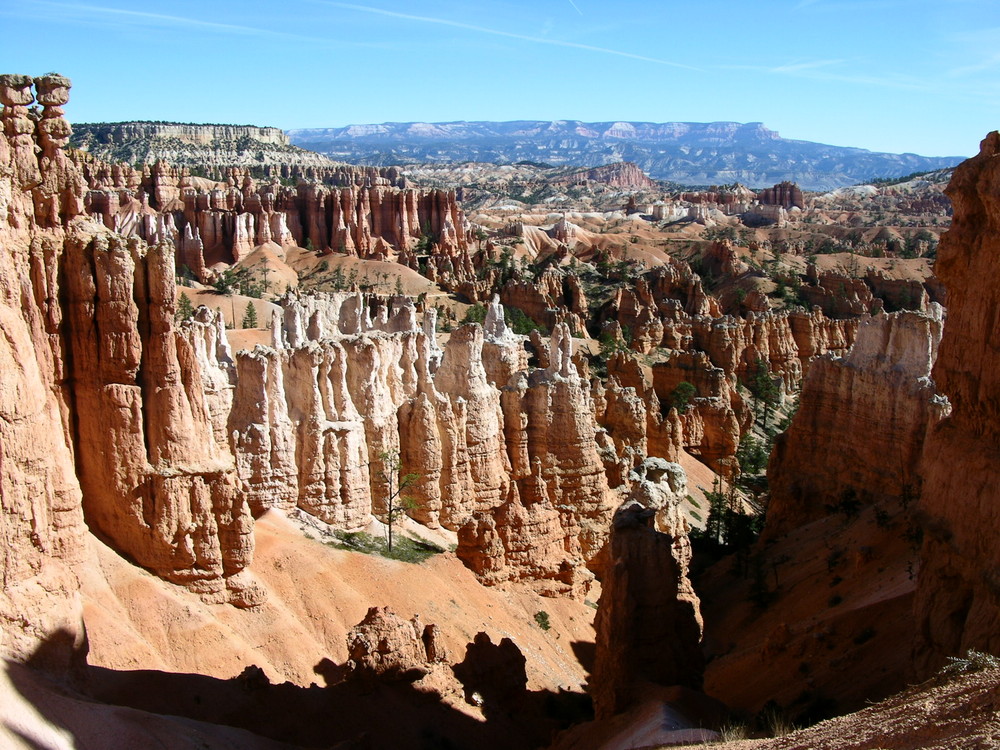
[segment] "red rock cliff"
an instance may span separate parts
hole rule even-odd
[[[85,556],[85,529],[72,442],[71,366],[64,337],[60,265],[67,232],[63,222],[72,220],[80,196],[72,190],[73,171],[64,160],[59,144],[69,125],[59,116],[68,96],[69,81],[53,75],[38,83],[29,76],[0,75],[1,120],[4,131],[0,136],[0,460],[0,573],[4,585],[0,589],[0,655],[16,659],[25,658],[47,641],[54,666],[65,666],[84,643],[78,585],[73,569]],[[28,115],[36,90],[45,108],[45,127]]]
[[[996,353],[1000,345],[1000,289],[995,282],[1000,264],[1000,134],[992,132],[982,141],[980,153],[957,168],[946,192],[955,207],[952,227],[942,238],[935,270],[948,291],[948,319],[933,377],[952,403],[952,414],[929,435],[922,460],[923,489],[919,506],[924,522],[925,537],[915,610],[919,628],[915,656],[920,672],[929,673],[948,655],[960,655],[970,648],[997,653],[1000,649],[1000,571],[997,554],[997,529],[1000,524],[1000,449],[1000,375]]]

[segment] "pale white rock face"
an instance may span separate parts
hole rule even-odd
[[[528,355],[524,345],[525,337],[516,334],[506,325],[504,311],[498,295],[495,295],[488,305],[484,326],[483,364],[490,382],[498,388],[504,387],[513,375],[528,368]]]
[[[313,345],[297,350],[288,360],[287,393],[290,417],[296,426],[296,458],[298,473],[298,507],[337,527],[354,530],[367,524],[372,505],[368,473],[368,457],[363,420],[351,400],[346,383],[347,362],[345,349],[337,343],[328,342],[322,345]]]
[[[271,348],[279,350],[284,348],[285,342],[282,327],[282,315],[276,310],[272,312],[272,317],[270,333],[271,333]]]
[[[195,357],[201,377],[201,384],[216,444],[228,449],[228,420],[231,410],[236,372],[231,350],[226,335],[224,320],[221,311],[215,313],[204,306],[199,306],[192,318],[181,326],[180,333],[187,338]]]
[[[237,383],[229,423],[238,472],[244,484],[248,501],[256,514],[270,508],[290,509],[295,506],[298,494],[294,436],[295,431],[288,415],[283,370],[288,354],[259,346],[251,351],[244,350],[237,354]]]
[[[675,537],[688,534],[689,528],[680,511],[680,504],[687,494],[687,479],[685,471],[680,465],[658,457],[648,457],[629,474],[633,484],[628,497],[628,501],[637,501],[645,507],[656,511],[656,526],[658,530]]]
[[[466,325],[453,332],[441,364],[435,376],[435,386],[439,392],[449,395],[456,407],[459,398],[464,402],[462,406],[466,414],[465,442],[468,453],[469,469],[479,507],[496,507],[505,494],[509,464],[503,445],[503,416],[500,405],[500,394],[489,381],[483,363],[483,331],[478,325]]]
[[[443,355],[443,351],[437,341],[436,334],[437,318],[438,312],[436,307],[430,307],[425,310],[423,319],[422,328],[428,342],[428,367],[431,374],[435,373]]]
[[[579,374],[572,360],[573,348],[573,341],[571,333],[566,323],[559,323],[554,327],[550,338],[549,357],[549,364],[545,371],[546,379],[560,378],[565,379],[580,380]]]
[[[860,369],[898,372],[912,378],[929,378],[935,361],[943,330],[945,316],[943,308],[938,303],[932,303],[927,313],[907,311],[867,318],[860,323],[855,341],[846,359],[849,364]]]

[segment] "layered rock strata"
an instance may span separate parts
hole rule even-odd
[[[948,413],[949,405],[930,379],[942,332],[943,310],[935,304],[929,315],[907,311],[863,319],[853,346],[846,357],[825,356],[814,361],[803,384],[799,408],[788,431],[777,437],[768,469],[770,496],[766,534],[774,537],[829,513],[829,507],[840,507],[846,499],[850,504],[866,505],[889,499],[909,501],[919,494],[920,480],[916,469],[928,430]]]
[[[498,300],[491,304],[485,330],[474,323],[453,331],[443,353],[425,330],[416,326],[412,301],[398,297],[373,318],[369,300],[358,294],[288,295],[281,300],[284,312],[271,335],[276,346],[240,352],[235,356],[235,389],[227,424],[238,473],[253,511],[297,507],[340,529],[355,530],[367,525],[372,514],[386,519],[385,485],[397,460],[400,474],[417,473],[420,479],[407,491],[417,503],[410,515],[429,526],[459,531],[459,556],[487,583],[536,579],[544,591],[585,593],[590,576],[584,566],[604,544],[609,519],[619,493],[609,487],[590,389],[572,361],[572,338],[566,326],[558,326],[550,339],[546,369],[528,369],[523,341],[506,327]]]
[[[204,347],[201,361],[195,351],[194,328],[175,330],[174,250],[168,245],[146,246],[100,229],[92,233],[78,232],[67,244],[65,260],[69,314],[68,326],[74,373],[75,440],[86,518],[92,529],[109,540],[114,547],[167,580],[182,583],[207,596],[217,596],[252,605],[259,596],[239,575],[253,556],[252,522],[227,442],[217,443],[218,430],[206,397],[212,376],[201,368],[219,365]]]
[[[227,264],[238,262],[261,244],[273,243],[281,248],[297,246],[379,260],[398,260],[431,275],[457,279],[474,276],[469,252],[473,230],[458,205],[454,191],[400,189],[401,179],[396,173],[370,175],[358,169],[317,173],[294,187],[279,184],[276,177],[260,183],[245,170],[229,169],[227,181],[217,183],[191,176],[187,170],[158,163],[139,172],[124,166],[81,161],[89,188],[85,199],[88,213],[99,217],[109,229],[153,242],[170,240],[178,252],[178,262],[204,281],[208,278],[206,269],[220,262]],[[433,256],[417,258],[419,243],[434,243]]]

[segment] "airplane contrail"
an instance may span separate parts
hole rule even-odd
[[[570,3],[582,17],[584,15],[580,9],[573,0],[569,0]]]
[[[701,69],[694,66],[622,51],[579,43],[525,35],[439,18],[415,15],[368,6],[329,0],[313,0],[324,5],[389,17],[448,26],[498,36],[536,43],[578,49],[629,58],[656,64],[697,71]]]

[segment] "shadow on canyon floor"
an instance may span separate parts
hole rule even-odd
[[[48,690],[76,699],[241,729],[288,745],[311,748],[329,747],[356,748],[402,747],[436,749],[525,749],[549,745],[554,735],[570,725],[593,718],[589,695],[567,691],[524,691],[522,678],[497,668],[504,661],[495,659],[509,642],[477,649],[471,643],[465,661],[452,667],[438,666],[439,679],[428,684],[458,687],[456,698],[461,701],[461,692],[481,703],[484,720],[450,706],[434,687],[418,687],[410,680],[346,679],[346,668],[326,659],[317,664],[316,673],[328,685],[303,687],[289,683],[271,684],[261,669],[249,665],[240,676],[229,679],[154,670],[122,671],[92,666],[85,667],[69,688],[52,667],[67,654],[65,638],[59,634],[38,649],[25,667],[8,670],[13,687],[53,726],[65,729],[79,739],[73,723],[49,705]],[[57,677],[52,685],[37,677],[46,673]],[[19,734],[28,748],[38,746],[32,738]],[[451,673],[463,683],[459,687]]]

